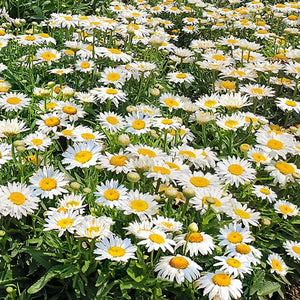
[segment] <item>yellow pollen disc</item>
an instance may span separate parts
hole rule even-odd
[[[43,142],[43,140],[41,139],[32,139],[31,142],[33,144],[36,146],[38,146],[42,144]]]
[[[65,208],[63,207],[61,207],[56,211],[58,212],[62,212],[66,213],[69,211]]]
[[[185,269],[189,266],[189,262],[183,257],[174,257],[169,261],[169,265],[174,268],[179,269]]]
[[[39,184],[41,189],[44,191],[49,191],[56,188],[57,184],[56,180],[52,178],[49,177],[45,177],[47,178],[42,179]]]
[[[291,174],[295,172],[295,168],[291,165],[289,163],[283,162],[277,162],[275,165],[275,166],[282,174],[287,175]]]
[[[299,255],[300,253],[300,247],[296,246],[293,246],[292,249],[295,253]]]
[[[72,19],[72,17],[68,16],[64,16],[63,18],[67,21],[71,21]]]
[[[238,232],[232,232],[228,234],[227,239],[229,242],[234,244],[241,243],[243,239],[243,236]]]
[[[201,234],[196,232],[194,233],[189,233],[185,235],[184,239],[189,242],[194,243],[199,243],[203,241],[203,238]]]
[[[272,263],[272,268],[279,271],[280,272],[282,272],[283,269],[279,261],[275,259],[273,259],[271,265]]]
[[[82,133],[81,136],[82,138],[87,140],[91,140],[95,139],[95,135],[90,133]]]
[[[287,19],[294,21],[298,20],[298,17],[295,15],[291,15],[287,17],[289,18]]]
[[[225,122],[225,126],[230,127],[228,128],[233,128],[233,127],[238,125],[239,124],[238,121],[234,120],[229,120]]]
[[[242,264],[241,263],[239,260],[233,258],[229,258],[228,260],[227,258],[227,264],[232,267],[236,268],[240,268]]]
[[[236,215],[237,215],[243,219],[248,219],[250,218],[250,214],[240,209],[235,209],[234,211]]]
[[[225,274],[217,274],[213,276],[212,280],[214,284],[219,286],[224,287],[229,286],[231,284],[231,280],[229,276]]]
[[[232,75],[237,74],[241,77],[246,75],[247,74],[243,71],[242,71],[236,70],[238,71],[233,71],[234,74]]]
[[[64,107],[63,107],[62,111],[67,114],[73,115],[77,113],[77,109],[75,107],[71,106],[66,106]]]
[[[120,79],[120,75],[117,73],[111,73],[107,75],[107,79],[110,81],[118,81],[116,80]]]
[[[169,169],[163,167],[155,166],[154,165],[153,170],[156,174],[157,173],[159,172],[163,175],[170,175],[170,173],[171,173]]]
[[[210,182],[209,180],[203,177],[193,177],[190,179],[190,183],[197,187],[205,187],[209,186]]]
[[[74,220],[70,218],[65,218],[60,220],[58,220],[56,225],[63,229],[64,229],[69,226],[72,226],[74,222]]]
[[[226,61],[226,58],[224,56],[220,55],[213,55],[212,58],[218,61]]]
[[[263,90],[260,88],[253,88],[249,91],[251,91],[251,93],[261,95],[263,94]]]
[[[83,62],[80,64],[81,68],[85,69],[90,67],[90,63],[86,62]]]
[[[126,251],[121,247],[115,246],[113,246],[109,248],[107,252],[109,252],[107,253],[114,257],[120,257],[125,255]]]
[[[240,244],[236,246],[236,251],[241,254],[249,254],[251,252],[251,248],[248,245],[244,244]]]
[[[118,123],[118,119],[112,116],[108,116],[106,119],[108,123],[112,124],[113,125],[119,124]]]
[[[36,38],[37,37],[31,36],[26,36],[25,39],[27,41],[34,41]]]
[[[69,55],[73,55],[74,53],[74,51],[70,49],[68,49],[64,52]]]
[[[92,234],[97,233],[100,231],[99,228],[100,227],[95,227],[93,226],[87,229],[87,234],[90,238],[92,235]]]
[[[209,100],[205,102],[204,105],[210,108],[214,107],[217,103],[217,101],[213,100]]]
[[[76,201],[70,201],[66,204],[67,208],[71,207],[75,207],[79,206],[79,203]]]
[[[282,213],[284,214],[293,213],[294,211],[292,208],[286,205],[281,205],[279,208]]]
[[[257,33],[260,34],[268,34],[268,31],[264,30],[258,30]]]
[[[83,164],[91,160],[92,156],[92,153],[89,151],[82,151],[78,152],[75,156],[75,160]]]
[[[86,50],[91,51],[93,50],[93,46],[92,45],[88,45],[90,46],[86,47]]]
[[[265,156],[258,153],[254,153],[252,156],[252,157],[256,162],[265,161],[266,161],[266,157]]]
[[[228,171],[232,174],[237,176],[241,175],[244,171],[242,167],[240,165],[236,164],[233,164],[228,167]]]
[[[276,7],[279,8],[284,8],[287,7],[283,4],[277,4]]]
[[[233,90],[235,89],[235,83],[228,81],[222,81],[220,84],[220,86],[226,88],[224,89]]]
[[[114,95],[118,93],[117,90],[109,88],[106,90],[106,92],[107,94]]]
[[[173,228],[174,227],[173,224],[172,224],[168,222],[162,222],[161,224],[169,229]]]
[[[16,205],[22,205],[26,200],[25,196],[21,193],[17,192],[12,192],[8,198],[8,199]]]
[[[188,155],[189,157],[196,158],[195,152],[194,154],[192,151],[185,151],[183,150],[179,152],[179,155]]]
[[[126,163],[128,159],[126,156],[120,155],[117,155],[113,156],[110,160],[110,164],[114,165],[115,166],[124,166]]]
[[[108,50],[108,51],[114,54],[121,54],[122,52],[120,50],[113,48],[109,49]]]
[[[166,105],[170,107],[177,106],[175,107],[179,106],[179,103],[175,100],[171,98],[167,98],[164,100]]]
[[[237,42],[237,40],[232,39],[228,39],[227,42],[231,44],[236,44]]]
[[[223,206],[222,205],[221,201],[214,197],[206,196],[202,198],[202,201],[203,205],[208,205],[207,200],[209,199],[207,198],[212,198],[215,202],[216,203],[212,204],[212,206],[219,207]]]
[[[50,36],[46,33],[41,33],[38,35],[44,38],[49,38]]]
[[[136,130],[140,130],[144,128],[145,128],[146,123],[142,120],[137,119],[139,120],[134,120],[132,123],[132,127]]]
[[[136,212],[141,212],[147,210],[149,206],[147,202],[143,200],[133,200],[131,203],[130,207],[134,210],[138,211]]]
[[[263,21],[258,21],[256,24],[259,26],[265,26],[265,22]]]
[[[259,120],[257,118],[253,118],[253,117],[246,116],[245,119],[245,121],[250,123],[252,120],[252,123],[256,122]]]
[[[60,120],[56,117],[51,117],[49,118],[44,121],[45,125],[49,127],[53,127],[58,125],[60,124]]]
[[[184,79],[188,76],[187,75],[182,73],[178,73],[177,75],[176,73],[176,78],[183,79]]]
[[[114,189],[109,189],[105,191],[104,194],[104,198],[109,201],[114,201],[119,199],[119,194],[120,196],[119,192]]]
[[[153,242],[158,244],[162,244],[165,243],[165,240],[161,235],[157,234],[150,234],[149,239]]]
[[[56,58],[56,54],[49,52],[45,52],[41,54],[41,57],[45,60],[49,61]]]
[[[284,144],[280,141],[273,139],[272,139],[267,142],[267,146],[271,149],[277,150],[281,150],[284,146]]]
[[[269,195],[270,193],[270,191],[266,188],[262,188],[261,187],[260,192],[266,195]]]
[[[11,98],[7,98],[6,102],[10,104],[15,105],[19,104],[21,101],[21,99],[17,97],[9,97]]]
[[[92,25],[96,26],[101,24],[102,23],[98,22],[94,21],[96,22],[90,22],[90,25]]]
[[[169,162],[165,162],[166,166],[167,164],[170,169],[175,169],[177,171],[181,170],[180,169],[180,168],[177,164]]]
[[[0,31],[0,36],[5,36],[5,31],[1,30]]]
[[[297,106],[297,103],[296,102],[291,100],[287,100],[286,102],[285,100],[285,104],[289,106],[293,107]]]
[[[62,130],[61,133],[66,136],[72,136],[72,130]]]
[[[147,149],[143,148],[139,148],[141,149],[138,149],[138,153],[144,156],[150,156],[148,157],[152,158],[156,157],[156,153],[154,151]]]
[[[160,122],[165,125],[169,125],[173,124],[173,120],[169,119],[164,119]]]

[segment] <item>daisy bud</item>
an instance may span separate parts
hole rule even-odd
[[[62,93],[64,97],[68,97],[69,98],[73,96],[74,96],[75,91],[71,88],[66,88],[62,90]]]
[[[175,116],[172,118],[177,121],[178,121],[182,126],[183,122],[182,118]]]
[[[246,153],[250,150],[251,146],[248,144],[244,144],[240,145],[240,150],[245,153]]]
[[[289,128],[292,133],[295,133],[297,131],[297,127],[293,126],[292,126]]]
[[[96,13],[100,13],[101,10],[98,8],[95,10]]]
[[[156,131],[152,129],[150,132],[151,132],[151,136],[156,139],[159,138],[159,137]]]
[[[1,237],[5,236],[6,232],[4,230],[0,230],[0,237]]]
[[[268,218],[261,218],[261,223],[266,226],[270,226],[271,224],[271,220]]]
[[[159,96],[160,94],[160,90],[156,88],[152,88],[154,89],[151,89],[150,94],[153,96]]]
[[[26,22],[26,20],[24,19],[20,19],[20,23],[23,24],[27,23]]]
[[[155,88],[158,88],[160,90],[164,90],[164,87],[163,86],[159,84],[155,84]]]
[[[182,190],[184,196],[188,199],[189,199],[195,196],[195,191],[194,189],[189,187],[190,188],[184,188],[183,191]]]
[[[87,243],[86,242],[82,242],[81,246],[82,244],[82,248],[87,249],[88,247]]]
[[[129,144],[130,144],[131,141],[129,136],[126,134],[121,134],[118,138],[117,140],[118,142],[121,146],[125,147]]]
[[[91,193],[93,191],[89,188],[87,187],[83,189],[83,192],[89,194],[87,193]]]
[[[95,165],[95,169],[98,170],[102,170],[102,169],[101,165]]]
[[[157,201],[162,201],[163,199],[159,196],[161,195],[155,195],[154,200]]]
[[[188,230],[191,232],[198,232],[199,229],[197,224],[194,222],[192,223],[188,226]]]
[[[293,172],[292,175],[295,179],[300,179],[300,173],[297,172]]]
[[[126,107],[126,110],[128,113],[132,113],[137,111],[136,107],[131,105],[130,105]]]
[[[22,146],[17,146],[16,148],[17,152],[22,153],[26,151],[26,147]]]
[[[80,188],[80,184],[77,182],[72,182],[70,185],[71,188],[75,190],[79,190]]]
[[[216,202],[216,200],[212,197],[208,197],[206,200],[207,203],[210,204],[215,204]]]
[[[138,173],[134,172],[129,172],[127,175],[128,182],[129,181],[134,183],[139,181],[140,179],[140,175]]]
[[[115,46],[119,47],[120,46],[124,44],[124,41],[118,40],[115,41]]]
[[[17,20],[13,20],[15,21],[13,22],[16,27],[22,26],[21,25],[20,19],[15,19]]]
[[[14,147],[23,146],[25,145],[25,142],[21,140],[18,140],[14,141],[13,145]]]
[[[10,286],[6,288],[6,292],[9,294],[13,293],[14,292],[14,288]]]
[[[177,189],[173,188],[174,187],[170,187],[166,189],[165,194],[167,198],[173,200],[171,199],[175,199],[178,193]]]

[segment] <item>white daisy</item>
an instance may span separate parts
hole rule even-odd
[[[280,213],[278,214],[283,214],[284,219],[287,219],[287,217],[296,216],[299,214],[299,207],[298,207],[294,204],[285,200],[278,200],[274,205],[275,212]]]
[[[20,93],[16,93],[10,92],[12,93],[7,93],[1,96],[0,97],[0,107],[6,111],[17,111],[25,107],[28,107],[30,104],[31,99],[27,97],[27,95]]]
[[[268,255],[267,263],[271,266],[271,273],[275,273],[274,272],[281,276],[285,276],[287,273],[288,268],[284,261],[283,260],[278,254],[274,253]]]
[[[300,242],[296,241],[285,241],[283,244],[283,246],[285,250],[288,255],[296,260],[300,260]]]

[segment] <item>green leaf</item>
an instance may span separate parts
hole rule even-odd
[[[280,290],[280,284],[276,282],[269,281],[265,281],[263,285],[262,285],[260,289],[257,293],[258,296],[265,296],[271,294]]]

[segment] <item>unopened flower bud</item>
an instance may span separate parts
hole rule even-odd
[[[22,153],[26,151],[26,147],[24,146],[17,146],[16,148],[17,152]]]
[[[205,201],[207,202],[205,203],[211,204],[215,204],[216,202],[216,200],[212,197],[207,197]]]
[[[271,224],[271,220],[268,218],[261,218],[261,223],[266,226],[270,226]]]
[[[102,166],[100,165],[95,165],[95,169],[98,170],[102,170]]]
[[[150,132],[152,137],[156,138],[155,139],[159,138],[159,137],[156,131],[152,129]]]
[[[130,105],[126,107],[126,110],[128,113],[132,113],[137,111],[136,107],[131,105]]]
[[[13,293],[14,292],[14,288],[10,286],[6,288],[6,292],[9,294]]]
[[[0,237],[1,237],[5,236],[6,232],[4,230],[0,230]]]
[[[118,142],[121,146],[125,147],[129,144],[130,144],[131,141],[129,136],[126,134],[121,134],[118,138],[117,140]]]
[[[14,147],[23,146],[25,145],[25,142],[22,140],[18,140],[14,141],[13,145]]]
[[[89,194],[87,193],[91,193],[93,191],[89,188],[87,187],[83,189],[83,192]]]
[[[156,97],[160,95],[160,90],[156,88],[152,88],[154,89],[151,89],[150,93],[151,95]]]
[[[54,87],[56,83],[53,81],[51,81],[47,83],[47,87],[51,88]]]
[[[79,190],[80,188],[80,184],[77,182],[71,182],[70,187],[75,190]]]
[[[138,173],[134,172],[129,172],[127,175],[128,182],[129,181],[134,183],[139,181],[140,179],[140,175]]]
[[[298,172],[293,172],[292,175],[295,179],[300,179],[300,173]]]
[[[189,199],[195,196],[195,190],[193,188],[189,187],[188,188],[184,188],[183,191],[182,190],[184,196],[188,199]]]
[[[194,222],[192,223],[188,226],[188,230],[191,232],[198,232],[199,229],[197,224]]]
[[[246,153],[250,150],[251,146],[248,144],[242,144],[241,146],[240,144],[240,149],[241,151]]]
[[[171,199],[175,199],[178,193],[177,189],[174,188],[174,187],[170,187],[166,189],[165,194],[167,198]]]

